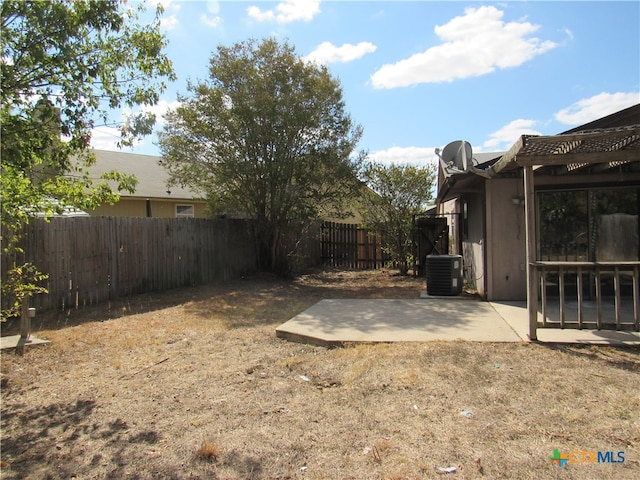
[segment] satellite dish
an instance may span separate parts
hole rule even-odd
[[[443,162],[448,166],[452,167],[460,171],[466,172],[472,167],[472,148],[470,142],[459,140],[461,141],[455,141],[450,143],[443,148],[441,157]]]

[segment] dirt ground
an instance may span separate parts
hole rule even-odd
[[[267,277],[248,278],[227,283],[141,296],[101,306],[37,316],[34,326],[38,336],[52,341],[48,346],[28,348],[22,357],[10,351],[2,351],[1,476],[5,479],[412,479],[422,478],[559,479],[640,479],[640,351],[609,347],[451,342],[349,345],[332,349],[294,343],[276,338],[274,328],[323,298],[416,298],[423,287],[420,279],[396,276],[388,272],[313,272],[290,281]],[[571,458],[562,468],[550,461],[555,449]],[[598,462],[594,451],[615,462]],[[5,325],[3,334],[11,333],[12,325]]]

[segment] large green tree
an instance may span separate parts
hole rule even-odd
[[[363,180],[371,190],[370,194],[362,196],[362,206],[361,211],[365,224],[370,228],[381,234],[384,248],[391,256],[398,266],[401,273],[405,275],[408,271],[412,253],[413,229],[413,223],[416,216],[424,212],[428,202],[433,198],[433,188],[435,183],[436,167],[432,165],[420,167],[404,164],[395,164],[387,165],[373,162],[366,165],[363,171]]]
[[[65,207],[91,208],[103,202],[114,202],[118,196],[110,187],[108,181],[116,181],[120,189],[133,190],[136,180],[113,171],[98,180],[90,178],[87,169],[95,159],[89,148],[93,127],[108,124],[120,127],[121,145],[128,145],[141,136],[150,133],[156,118],[141,111],[128,116],[126,121],[114,125],[110,120],[114,108],[134,111],[136,107],[154,105],[166,87],[165,81],[175,79],[171,63],[163,51],[166,42],[159,29],[160,8],[151,14],[151,21],[143,22],[144,6],[138,3],[136,9],[120,0],[3,0],[0,4],[1,36],[0,78],[1,174],[3,249],[9,257],[17,251],[20,228],[37,214],[61,212]],[[29,278],[43,278],[29,265],[14,264],[3,284],[4,297],[13,297],[10,306],[16,306],[29,291]]]
[[[340,84],[325,68],[303,61],[288,43],[267,39],[261,41],[251,40],[230,46],[219,46],[210,61],[209,80],[188,85],[189,94],[180,97],[181,106],[167,115],[167,123],[159,138],[165,164],[175,182],[200,189],[209,200],[214,213],[244,215],[253,219],[261,267],[278,272],[286,271],[290,266],[289,259],[306,228],[316,219],[344,214],[344,204],[354,198],[360,187],[356,176],[363,154],[354,152],[362,131],[346,113]]]

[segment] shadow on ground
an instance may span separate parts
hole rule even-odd
[[[268,274],[261,274],[245,278],[199,286],[135,295],[93,305],[59,311],[39,312],[32,321],[32,331],[58,330],[91,322],[103,322],[132,315],[141,314],[169,308],[182,306],[189,312],[206,320],[217,314],[229,329],[260,325],[266,326],[279,324],[298,314],[324,298],[348,299],[401,298],[418,298],[423,281],[415,277],[402,276],[380,271],[323,271],[317,270],[288,279]],[[11,319],[2,324],[2,336],[19,334],[20,319]]]

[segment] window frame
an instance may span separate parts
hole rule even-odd
[[[176,204],[175,207],[175,216],[178,218],[194,218],[195,216],[195,205],[193,204]],[[179,210],[181,207],[190,209],[190,213],[184,214],[186,213],[180,213]]]

